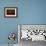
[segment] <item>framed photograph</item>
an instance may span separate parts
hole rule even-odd
[[[4,16],[7,17],[14,18],[12,17],[17,17],[18,15],[18,8],[16,7],[5,7],[4,10]]]
[[[19,42],[23,41],[24,43],[24,40],[28,40],[35,41],[46,41],[46,24],[18,24],[18,40]]]

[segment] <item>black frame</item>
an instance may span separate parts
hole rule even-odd
[[[4,10],[4,17],[7,18],[17,18],[18,16],[18,7],[5,7]],[[10,9],[8,8],[15,8],[16,10],[16,16],[6,16],[6,15],[5,12],[6,14],[6,9]]]

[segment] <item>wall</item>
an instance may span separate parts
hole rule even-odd
[[[17,33],[18,32],[17,28],[17,24],[46,24],[46,0],[0,0],[0,44],[7,44],[8,42],[7,35],[8,37],[9,32],[16,32]],[[18,18],[4,18],[4,7],[10,7],[8,6],[18,7]],[[16,42],[17,44],[17,40],[16,38]]]

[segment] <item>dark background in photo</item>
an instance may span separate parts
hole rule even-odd
[[[13,10],[7,9],[7,15],[15,15],[15,10]]]

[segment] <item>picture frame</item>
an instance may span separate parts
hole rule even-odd
[[[46,35],[45,34],[46,34],[46,24],[18,24],[18,42],[21,42],[21,40],[32,40],[32,41],[46,41]],[[27,38],[24,38],[24,37],[21,39],[22,36],[22,30],[24,30],[27,31],[28,30],[29,32],[28,33],[30,33],[27,35],[28,36]],[[32,37],[33,35],[36,35],[36,36]],[[33,33],[31,34],[31,32],[33,31]],[[37,31],[37,32],[34,32],[34,31]],[[31,36],[32,38],[31,38],[29,36]],[[38,36],[38,35],[40,35]],[[31,32],[30,31],[31,31]],[[39,32],[39,33],[38,33]],[[30,34],[30,35],[29,34]],[[25,36],[25,35],[24,35]],[[29,37],[29,38],[28,37]],[[39,37],[39,38],[38,38]]]
[[[16,7],[5,7],[4,10],[4,17],[11,18],[16,18],[18,15],[18,8]]]

